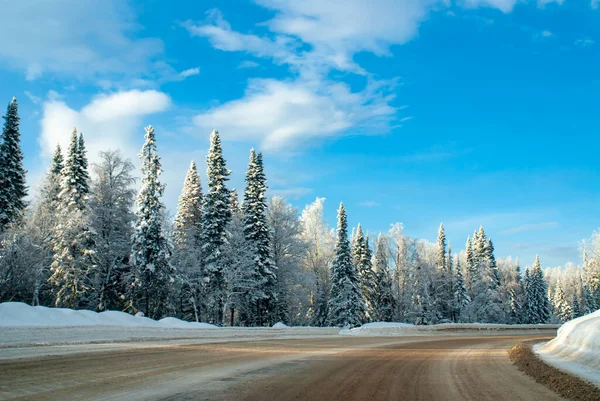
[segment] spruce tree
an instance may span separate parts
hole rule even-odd
[[[359,261],[357,265],[357,269],[359,273],[361,294],[367,306],[367,320],[375,320],[377,304],[376,281],[376,275],[373,269],[372,260],[372,252],[369,243],[369,236],[367,235],[361,243],[361,247]]]
[[[474,282],[475,282],[477,276],[477,272],[472,245],[472,240],[468,236],[466,244],[466,286],[469,296],[472,297],[473,295]]]
[[[246,239],[250,245],[254,256],[255,266],[255,274],[259,283],[260,292],[255,293],[253,301],[256,307],[255,323],[260,326],[265,322],[272,324],[275,318],[273,313],[276,309],[277,298],[276,293],[276,267],[272,261],[270,245],[270,231],[267,223],[265,194],[267,189],[261,152],[257,154],[253,148],[250,153],[250,158],[246,178],[246,188],[244,196],[243,210],[245,225],[244,233]]]
[[[212,323],[219,325],[223,324],[223,310],[225,293],[223,272],[224,266],[223,249],[227,241],[227,227],[231,219],[231,211],[229,206],[230,196],[229,192],[225,185],[230,174],[223,156],[220,137],[218,131],[214,130],[210,137],[210,146],[207,158],[207,183],[208,191],[204,198],[202,233],[202,252],[205,272],[206,298],[208,313],[208,320]]]
[[[201,230],[202,216],[202,206],[203,198],[200,178],[198,174],[195,162],[191,161],[190,166],[185,178],[183,188],[179,198],[178,211],[175,221],[175,229],[174,236],[177,246],[194,247],[198,245]]]
[[[470,297],[469,297],[463,276],[462,271],[459,260],[457,259],[455,270],[454,298],[457,320],[459,320],[462,312],[468,305],[470,301]]]
[[[87,171],[87,159],[84,150],[78,149],[83,138],[76,135],[78,131],[74,130],[66,159],[61,174],[61,188],[58,197],[58,215],[53,234],[53,259],[50,269],[51,273],[50,282],[54,288],[55,306],[74,308],[95,308],[92,277],[97,267],[96,245],[93,230],[91,229],[89,216],[87,212],[88,200],[87,196],[89,175]]]
[[[572,304],[571,310],[572,314],[571,315],[571,319],[574,319],[579,317],[582,316],[580,305],[578,298],[576,294],[572,294],[572,301],[571,306]]]
[[[337,236],[335,250],[335,257],[332,265],[331,274],[331,288],[329,304],[329,313],[328,320],[330,325],[341,327],[355,327],[360,325],[364,320],[366,309],[360,290],[360,281],[357,269],[352,260],[350,245],[348,238],[347,218],[345,209],[342,202],[338,211]]]
[[[26,172],[23,167],[23,155],[20,144],[20,133],[19,129],[20,121],[17,100],[13,97],[12,101],[8,104],[7,113],[3,118],[5,120],[1,137],[0,150],[0,232],[4,231],[8,225],[13,223],[20,224],[24,215],[26,204],[25,199],[28,193],[25,181]]]
[[[175,248],[173,263],[177,269],[177,279],[174,292],[179,311],[178,315],[185,320],[200,321],[203,300],[201,299],[203,270],[200,252],[200,239],[202,223],[202,191],[200,178],[193,160],[185,178],[178,205],[178,212],[174,223],[175,227],[174,236]]]
[[[572,318],[572,311],[571,306],[567,300],[561,283],[560,278],[556,284],[555,291],[553,299],[553,305],[555,313],[562,323],[566,322]]]
[[[393,318],[393,314],[395,309],[395,301],[393,296],[392,281],[388,264],[387,250],[385,237],[380,233],[377,239],[376,248],[374,259],[373,269],[375,273],[374,292],[374,308],[375,312],[372,317],[374,320],[384,322],[391,322]]]
[[[431,294],[434,298],[436,305],[438,319],[447,319],[451,318],[450,303],[451,305],[452,298],[450,290],[450,281],[451,277],[448,271],[447,266],[446,236],[443,224],[440,224],[438,231],[436,263],[436,269],[433,289]]]
[[[550,305],[547,294],[547,285],[543,277],[539,256],[536,256],[536,260],[533,267],[530,271],[526,270],[525,284],[527,312],[528,316],[528,323],[534,324],[547,323],[550,318]]]
[[[170,312],[167,302],[171,286],[174,280],[175,271],[170,262],[172,247],[163,227],[165,207],[161,201],[165,186],[160,182],[161,166],[156,143],[155,131],[151,125],[145,128],[145,142],[139,154],[142,166],[142,184],[136,200],[136,220],[132,241],[131,261],[134,275],[132,301],[133,311],[142,311],[147,316],[154,319],[163,317]]]

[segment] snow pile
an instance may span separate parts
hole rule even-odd
[[[494,334],[508,332],[512,334],[518,332],[545,331],[556,330],[559,326],[542,324],[536,325],[518,325],[496,324],[468,323],[453,323],[433,325],[417,325],[401,323],[374,322],[376,323],[368,323],[356,328],[341,330],[340,335],[357,336],[401,336],[424,335],[432,335],[437,334],[450,335],[454,333],[470,333],[475,332],[478,334],[485,333]]]
[[[113,311],[97,312],[86,310],[76,310],[61,308],[51,308],[39,306],[33,307],[23,303],[8,302],[0,304],[0,327],[29,326],[90,326],[94,325],[107,326],[127,326],[195,329],[200,328],[217,328],[217,326],[205,323],[188,322],[170,317],[162,319],[158,321],[144,317],[134,316],[123,312]]]
[[[600,309],[598,311],[570,321],[561,326],[559,330],[556,338],[544,344],[538,345],[534,349],[541,359],[557,368],[578,376],[600,386]]]
[[[271,327],[276,328],[288,328],[290,327],[286,325],[286,324],[282,322],[279,322],[275,324]]]

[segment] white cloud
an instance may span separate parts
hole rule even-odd
[[[376,126],[378,122],[387,122],[394,113],[394,109],[386,103],[388,99],[369,90],[359,93],[352,93],[346,85],[340,83],[320,82],[284,82],[268,79],[251,80],[245,97],[239,100],[228,102],[195,117],[194,122],[206,131],[218,127],[224,139],[261,141],[262,147],[267,150],[280,149],[292,143],[303,142],[319,137],[327,137],[341,132],[350,127],[367,122]]]
[[[180,76],[184,78],[190,77],[191,76],[198,75],[200,72],[200,68],[198,67],[194,68],[191,68],[183,71],[179,73]]]
[[[141,146],[144,134],[143,127],[147,125],[147,121],[142,121],[142,117],[162,111],[169,107],[170,99],[166,94],[154,91],[130,91],[97,96],[87,105],[78,111],[68,106],[64,101],[56,99],[48,99],[43,105],[43,116],[41,122],[41,133],[38,139],[41,149],[41,155],[43,159],[47,159],[52,155],[57,143],[66,149],[74,126],[84,134],[89,157],[91,161],[97,160],[98,151],[112,149],[119,149],[128,157],[135,155]]]
[[[464,0],[464,6],[468,8],[472,8],[485,7],[495,8],[505,13],[510,13],[513,9],[517,2],[517,0]]]
[[[538,7],[542,8],[546,6],[545,5],[553,3],[555,3],[558,5],[562,5],[564,2],[564,0],[537,0],[537,3]]]
[[[33,102],[31,103],[37,104],[41,102],[41,98],[32,94],[28,91],[24,91],[24,94]]]
[[[149,38],[133,39],[131,34],[139,30],[132,11],[124,2],[117,0],[58,0],[52,1],[33,0],[5,2],[0,13],[0,60],[11,66],[24,72],[28,80],[34,80],[48,72],[81,77],[110,76],[114,74],[134,75],[140,73],[148,73],[169,68],[152,60],[162,53],[163,47],[161,40]]]
[[[238,67],[240,69],[250,68],[254,68],[260,66],[260,64],[256,62],[248,60],[244,60],[246,61],[241,62]]]
[[[541,36],[544,37],[549,37],[553,36],[552,32],[548,31],[549,30],[545,30],[541,32]]]
[[[584,48],[589,47],[595,44],[595,41],[592,39],[588,37],[584,37],[584,38],[577,39],[574,44],[579,47],[580,47]]]
[[[378,207],[382,205],[378,202],[372,201],[365,201],[358,204],[359,206],[371,208],[376,207]]]

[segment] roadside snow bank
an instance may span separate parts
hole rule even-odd
[[[535,346],[534,350],[539,357],[544,361],[560,369],[590,381],[600,387],[600,309],[598,311],[570,321],[562,325],[558,331],[556,338],[546,343]]]
[[[275,324],[271,327],[276,328],[288,328],[290,327],[286,325],[286,324],[282,322],[279,322]]]
[[[61,308],[51,308],[39,306],[33,307],[24,303],[7,302],[0,304],[0,327],[31,326],[113,326],[179,328],[195,329],[200,328],[208,328],[215,329],[219,327],[205,323],[188,322],[169,317],[157,321],[149,318],[134,316],[123,312],[113,311],[97,312],[86,310],[76,310]]]
[[[350,336],[405,336],[445,334],[443,335],[462,334],[472,332],[479,334],[488,334],[509,333],[514,334],[523,332],[542,331],[550,331],[558,329],[558,325],[508,325],[504,324],[460,323],[453,323],[433,325],[416,325],[401,323],[376,322],[374,323],[368,323],[356,328],[342,330],[339,334]]]

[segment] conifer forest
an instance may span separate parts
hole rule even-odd
[[[117,310],[158,319],[167,316],[224,326],[271,326],[280,321],[288,325],[355,327],[367,322],[401,322],[424,324],[455,322],[508,323],[561,323],[600,308],[600,232],[582,243],[580,264],[543,269],[543,255],[529,261],[495,258],[493,239],[479,226],[464,244],[448,244],[443,223],[439,225],[436,243],[405,236],[402,223],[391,222],[389,232],[369,232],[360,226],[348,227],[347,216],[353,211],[341,202],[335,223],[325,221],[323,211],[325,199],[319,198],[299,211],[280,196],[267,197],[268,182],[261,151],[250,150],[244,188],[238,191],[228,186],[227,148],[223,148],[217,129],[210,136],[210,148],[205,160],[192,160],[182,187],[175,219],[170,218],[162,199],[165,185],[161,180],[160,146],[153,127],[140,128],[139,174],[130,156],[108,148],[100,154],[97,163],[89,165],[84,133],[73,130],[68,148],[57,147],[40,188],[33,188],[27,184],[20,141],[18,102],[13,98],[5,112],[0,149],[0,302],[14,301],[37,305],[98,311]]]

